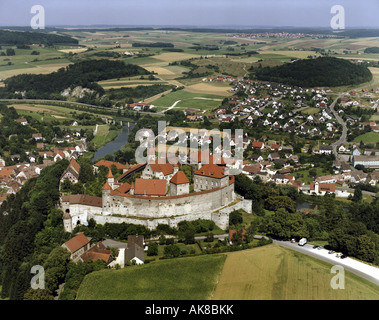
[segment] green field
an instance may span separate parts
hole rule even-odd
[[[345,272],[345,289],[334,290],[330,285],[333,275],[331,271],[331,265],[289,249],[274,244],[253,249],[228,253],[213,299],[218,300],[334,300],[379,300],[379,287],[346,271]]]
[[[175,107],[185,108],[189,108],[210,109],[218,107],[221,103],[224,97],[215,95],[200,93],[193,93],[182,90],[177,90],[179,91],[171,92],[162,97],[161,97],[151,103],[157,106],[163,106],[168,107],[172,106],[175,102],[181,100]]]
[[[171,259],[138,266],[127,267],[119,270],[105,270],[92,273],[86,276],[79,289],[77,299],[80,300],[189,300],[205,300],[211,298],[216,287],[217,281],[226,257],[225,255],[213,255],[211,256],[202,256]]]
[[[333,275],[331,271],[331,265],[295,251],[275,245],[268,245],[262,247],[223,254],[208,255],[162,260],[139,266],[131,266],[118,270],[104,270],[92,273],[86,276],[79,289],[77,300],[225,300],[371,300],[379,300],[379,287],[346,271],[345,273],[345,290],[333,290],[330,285]]]
[[[375,143],[379,142],[379,133],[373,132],[369,132],[355,138],[354,141],[357,142],[363,141],[363,143]]]
[[[121,131],[117,130],[110,130],[110,126],[106,124],[107,125],[99,125],[98,128],[97,132],[95,136],[91,142],[92,142],[98,147],[102,146],[115,139],[119,133]]]

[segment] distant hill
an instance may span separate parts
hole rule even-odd
[[[300,60],[275,67],[267,67],[259,69],[254,69],[255,76],[258,80],[267,81],[290,84],[291,85],[307,87],[322,86],[334,87],[348,85],[354,85],[370,81],[372,79],[372,75],[370,71],[367,67],[351,63],[347,60],[330,57],[320,57],[316,59],[308,59]]]
[[[126,64],[121,61],[115,61],[104,59],[98,60],[90,60],[78,62],[70,65],[55,72],[48,74],[22,74],[8,78],[4,81],[5,85],[5,92],[2,93],[2,96],[16,92],[25,92],[27,98],[52,98],[52,94],[60,94],[65,88],[80,86],[91,89],[101,94],[105,94],[103,88],[96,83],[98,81],[131,76],[146,75],[150,73],[145,69],[136,65],[130,64]],[[57,95],[53,96],[57,99]]]
[[[366,48],[364,51],[364,53],[379,53],[379,47],[368,47],[370,48]]]
[[[78,44],[78,40],[72,38],[68,36],[38,32],[11,31],[4,30],[0,30],[0,45],[12,45],[35,44],[44,44],[49,46],[55,44]]]

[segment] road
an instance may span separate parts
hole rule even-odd
[[[273,243],[302,253],[334,265],[340,265],[346,270],[357,275],[362,278],[374,283],[374,284],[379,285],[379,268],[371,266],[367,264],[348,257],[344,259],[337,258],[335,253],[331,254],[328,253],[328,250],[324,249],[319,250],[317,249],[313,249],[312,245],[307,244],[304,246],[299,246],[298,243],[292,243],[289,241],[283,241],[273,240]]]
[[[338,99],[342,98],[345,95],[349,93],[347,92],[343,92],[345,93],[340,93],[335,99],[330,106],[330,109],[339,124],[341,124],[343,128],[341,136],[338,141],[337,141],[332,144],[333,150],[334,155],[335,154],[337,160],[339,156],[337,151],[337,147],[342,144],[346,144],[347,132],[347,128],[346,124],[343,120],[338,114],[335,110],[334,108],[336,104]],[[374,77],[373,79],[368,85],[349,90],[350,91],[354,90],[355,91],[359,91],[367,87],[375,85],[378,81],[379,80]]]

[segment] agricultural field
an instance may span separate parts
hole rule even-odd
[[[212,255],[170,259],[138,266],[128,267],[118,270],[104,270],[87,275],[80,286],[77,297],[78,300],[210,300],[216,287],[217,281],[223,266],[226,256],[222,255]]]
[[[197,300],[366,300],[379,300],[379,289],[375,285],[348,272],[345,272],[345,290],[333,290],[330,285],[332,275],[330,271],[331,265],[295,251],[272,244],[251,249],[221,254],[196,256],[154,261],[144,265],[128,267],[118,270],[104,270],[92,273],[86,276],[79,289],[77,297],[78,300]]]
[[[218,107],[221,103],[224,97],[224,96],[215,95],[204,93],[197,93],[189,92],[183,89],[173,92],[171,92],[151,102],[156,106],[160,106],[169,107],[175,105],[176,108],[192,108],[204,110],[205,109],[213,109]]]
[[[354,141],[354,142],[358,142],[362,141],[364,143],[377,143],[379,140],[379,133],[375,132],[369,132],[355,138]]]
[[[269,245],[249,250],[227,253],[227,257],[213,297],[214,300],[375,300],[379,299],[379,290],[377,286],[357,277],[351,273],[345,272],[345,290],[335,290],[331,288],[330,283],[333,275],[330,271],[331,265],[289,249],[274,245]]]

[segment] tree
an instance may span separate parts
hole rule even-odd
[[[148,246],[147,255],[150,256],[154,256],[158,255],[158,244],[155,242],[151,242],[153,241],[149,242]]]
[[[360,187],[357,187],[354,192],[354,194],[352,198],[353,203],[354,202],[358,202],[362,200],[362,191]]]
[[[207,242],[213,242],[214,240],[214,236],[212,232],[208,232],[208,233],[205,240]]]
[[[193,228],[189,228],[185,231],[184,236],[184,243],[187,244],[193,244],[195,241],[194,237],[195,233],[195,230],[191,229]]]
[[[229,214],[229,225],[235,225],[239,224],[243,222],[242,213],[236,209]]]
[[[25,294],[24,296],[24,300],[54,300],[54,297],[45,289],[34,289],[30,288]]]

